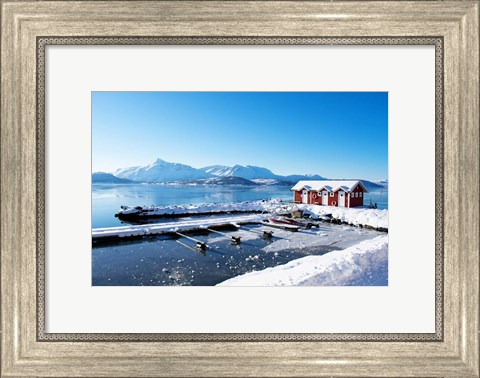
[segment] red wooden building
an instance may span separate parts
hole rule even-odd
[[[364,193],[368,191],[359,179],[355,181],[345,180],[322,180],[306,181],[300,181],[291,189],[294,193],[293,202],[299,203],[323,205],[343,207],[352,207],[363,206]]]

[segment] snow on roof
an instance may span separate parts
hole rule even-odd
[[[293,191],[298,191],[303,189],[319,191],[323,189],[334,192],[340,189],[342,189],[347,192],[350,192],[355,189],[356,186],[360,184],[365,191],[367,191],[364,185],[358,180],[303,180],[298,182],[295,186],[290,189]]]

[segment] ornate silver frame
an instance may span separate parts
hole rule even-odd
[[[480,0],[309,1],[303,0],[270,1],[164,0],[74,1],[0,0],[0,73],[0,162],[1,180],[0,191],[0,377],[78,377],[241,376],[416,376],[480,377],[480,298],[480,231],[480,161],[479,157],[480,131]],[[435,84],[443,95],[436,103],[437,131],[437,168],[443,172],[435,178],[444,190],[437,193],[436,224],[443,236],[436,238],[437,258],[437,326],[434,334],[416,335],[406,339],[387,339],[390,335],[320,335],[305,335],[300,339],[283,335],[192,335],[182,340],[174,334],[158,340],[155,335],[124,335],[123,339],[109,338],[105,335],[73,335],[70,339],[60,335],[42,333],[44,314],[37,315],[44,293],[42,277],[38,271],[44,239],[37,233],[43,231],[44,221],[38,207],[45,205],[38,191],[44,170],[38,124],[44,99],[37,91],[41,85],[37,67],[41,44],[62,43],[62,37],[65,43],[169,43],[211,43],[213,38],[218,44],[241,43],[320,43],[321,39],[335,43],[367,44],[373,41],[406,44],[422,40],[435,46],[443,75]]]

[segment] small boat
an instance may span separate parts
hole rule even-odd
[[[273,222],[269,221],[263,221],[265,222],[261,222],[261,224],[270,227],[278,228],[289,231],[294,232],[298,231],[300,228],[299,226],[290,224]]]
[[[121,211],[115,214],[115,217],[117,217],[121,219],[124,218],[128,218],[137,216],[141,214],[143,210],[143,208],[139,206],[135,207],[124,206],[122,205],[121,207]]]
[[[269,220],[268,221],[273,223],[277,223],[289,225],[293,225],[307,228],[308,229],[315,227],[319,228],[319,224],[317,223],[306,221],[301,220],[297,220],[286,218],[271,217],[267,219]]]
[[[295,223],[291,220],[283,218],[271,217],[269,219],[268,217],[268,221],[274,223],[279,223],[291,225]]]

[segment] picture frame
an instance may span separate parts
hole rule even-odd
[[[85,2],[2,1],[1,84],[1,376],[31,377],[48,376],[406,376],[442,376],[479,377],[479,115],[479,1],[399,1],[323,2],[133,1]],[[47,43],[70,44],[273,44],[380,44],[436,44],[442,74],[437,83],[437,125],[443,125],[437,141],[441,145],[437,179],[442,182],[436,214],[440,235],[436,240],[438,277],[436,333],[403,335],[355,334],[314,336],[307,334],[169,335],[163,338],[150,334],[99,335],[95,334],[70,335],[45,333],[43,256],[45,211],[43,191],[45,146],[42,135],[44,94],[42,49]],[[458,199],[456,194],[460,188],[466,194]]]

